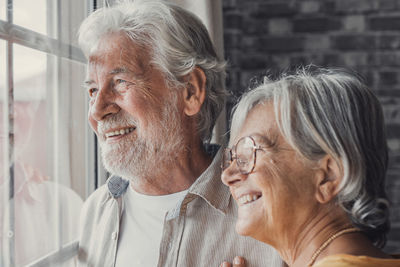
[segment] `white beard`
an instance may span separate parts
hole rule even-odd
[[[143,179],[149,180],[167,167],[174,163],[176,159],[185,149],[183,142],[183,130],[181,118],[176,103],[176,97],[171,97],[172,99],[163,103],[164,105],[161,109],[161,114],[157,115],[157,112],[149,111],[149,116],[144,118],[148,123],[147,129],[143,129],[131,116],[126,113],[119,113],[98,125],[100,134],[102,130],[133,125],[137,127],[134,131],[117,142],[109,144],[104,140],[100,140],[101,153],[104,167],[111,173],[131,180],[136,183],[143,181]]]

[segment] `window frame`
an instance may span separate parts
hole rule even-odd
[[[61,18],[62,0],[47,0],[46,4],[48,9],[55,11],[54,21],[48,22],[48,29],[51,22],[55,27],[55,38],[36,32],[13,23],[13,0],[6,0],[7,8],[6,21],[0,19],[0,39],[6,42],[6,87],[4,91],[4,121],[6,129],[5,144],[5,151],[7,154],[5,162],[9,168],[5,167],[5,180],[8,181],[8,188],[5,188],[6,193],[3,198],[8,211],[6,212],[4,221],[8,236],[8,241],[3,241],[5,255],[0,258],[0,266],[10,267],[15,266],[15,214],[14,191],[14,128],[13,130],[14,121],[13,117],[14,111],[14,84],[13,61],[13,45],[16,44],[43,52],[49,55],[55,56],[54,73],[60,73],[61,61],[63,59],[86,64],[87,61],[80,48],[69,43],[63,42],[62,37],[62,23]],[[95,189],[106,181],[107,173],[102,167],[96,138],[94,133],[87,124],[85,131],[85,157],[87,160],[86,173],[86,187],[85,198],[87,198]],[[28,264],[27,266],[52,266],[63,262],[70,259],[76,255],[78,251],[78,241],[74,241],[70,243],[63,245],[59,234],[53,238],[57,239],[58,249]],[[105,2],[100,3],[96,0],[85,0],[82,4],[82,8],[86,8],[86,16],[94,11],[97,7],[105,5]],[[86,112],[88,109],[88,101],[86,101]],[[58,221],[58,228],[60,233],[60,221]],[[53,91],[60,91],[59,86]],[[57,169],[56,165],[53,169]]]

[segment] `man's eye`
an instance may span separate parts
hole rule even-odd
[[[121,79],[116,79],[114,82],[114,87],[117,91],[122,92],[126,91],[131,84],[131,83],[125,80]]]
[[[98,89],[96,88],[90,88],[88,91],[90,97],[92,97],[96,96]]]
[[[128,82],[125,80],[121,79],[117,79],[116,82],[116,84],[122,84]]]

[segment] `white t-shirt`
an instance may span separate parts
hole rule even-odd
[[[147,267],[157,266],[159,255],[159,251],[163,228],[164,219],[167,211],[172,210],[177,204],[186,194],[187,190],[172,194],[159,196],[152,196],[140,194],[133,190],[131,186],[128,186],[124,199],[125,207],[125,211],[121,223],[117,252],[116,259],[116,267],[134,266]]]

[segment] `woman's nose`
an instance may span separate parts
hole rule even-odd
[[[243,181],[246,179],[247,175],[243,175],[240,171],[236,163],[236,160],[233,160],[229,166],[222,172],[221,179],[224,184],[228,186],[231,186],[241,181]]]

